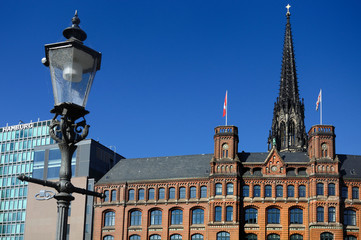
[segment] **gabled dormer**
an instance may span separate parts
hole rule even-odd
[[[282,176],[286,176],[286,165],[284,161],[277,150],[276,147],[273,147],[272,149],[265,160],[263,171],[263,175],[266,176],[278,176],[276,177]]]

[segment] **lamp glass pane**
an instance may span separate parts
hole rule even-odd
[[[62,103],[73,103],[83,107],[85,107],[91,87],[96,71],[97,59],[88,53],[69,45],[65,46],[49,48],[49,64],[53,88],[55,105],[58,105]]]

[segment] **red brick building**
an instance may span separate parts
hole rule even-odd
[[[328,125],[315,125],[306,133],[304,122],[304,104],[299,95],[290,22],[290,16],[288,12],[284,45],[279,97],[275,104],[272,125],[268,141],[269,147],[268,152],[258,153],[238,152],[238,129],[234,126],[220,126],[215,128],[214,141],[214,154],[208,154],[135,159],[124,159],[109,171],[96,185],[96,190],[105,193],[107,197],[104,201],[99,199],[95,204],[93,240],[157,240],[161,239],[180,240],[236,240],[240,239],[257,240],[301,240],[345,240],[361,239],[361,203],[359,190],[361,186],[361,156],[339,155],[335,153],[335,127]]]

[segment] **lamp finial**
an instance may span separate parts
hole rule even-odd
[[[72,19],[72,26],[65,29],[63,32],[64,37],[70,40],[74,40],[74,39],[79,41],[82,42],[87,39],[87,35],[79,26],[80,20],[78,16],[78,11],[76,10],[73,18]]]

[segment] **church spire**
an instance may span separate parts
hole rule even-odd
[[[304,102],[300,100],[299,95],[298,85],[294,52],[292,34],[290,20],[290,10],[289,12],[290,5],[287,5],[287,10],[286,17],[287,19],[283,49],[282,66],[280,84],[279,96],[274,106],[274,113],[270,135],[268,140],[269,148],[275,143],[278,150],[281,151],[306,151],[307,143],[307,137],[304,124]]]

